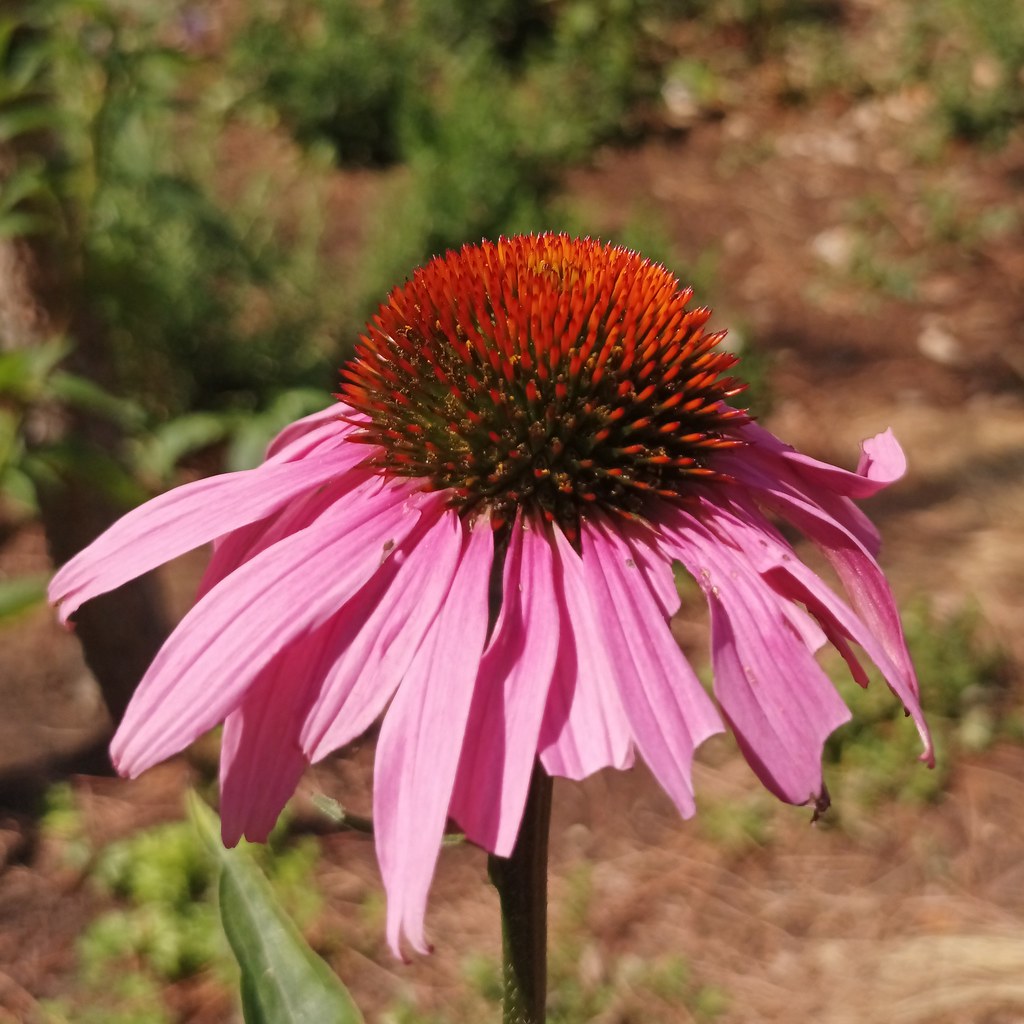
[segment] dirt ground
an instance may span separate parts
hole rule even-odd
[[[965,149],[940,162],[915,162],[900,142],[924,113],[919,96],[910,94],[835,110],[743,109],[625,152],[608,150],[569,183],[575,199],[593,214],[595,234],[613,233],[632,202],[655,211],[685,264],[713,252],[717,325],[736,325],[738,338],[766,357],[773,403],[766,426],[810,454],[852,467],[860,440],[891,425],[908,454],[909,476],[869,506],[885,537],[883,562],[901,599],[927,593],[940,610],[978,601],[991,634],[1011,655],[1019,704],[1024,650],[1024,261],[1024,139],[995,154]],[[587,865],[591,888],[578,964],[579,977],[615,990],[600,1022],[700,1019],[637,995],[632,982],[638,963],[670,951],[688,960],[695,978],[728,994],[721,1022],[1016,1024],[1024,1015],[1024,748],[1003,745],[956,764],[949,792],[934,806],[886,805],[852,829],[808,828],[806,811],[782,811],[773,821],[771,842],[724,851],[694,822],[682,823],[643,769],[557,785],[552,862],[552,921],[556,937],[581,924],[570,916],[574,880]],[[37,1000],[66,993],[74,982],[74,940],[101,902],[37,837],[17,797],[22,782],[103,736],[107,721],[74,642],[42,611],[3,631],[0,649],[0,782],[7,811],[0,814],[0,1021],[32,1021]],[[376,926],[352,930],[345,913],[377,879],[369,844],[351,836],[330,836],[317,874],[327,905],[312,934],[370,1014],[412,992],[418,1009],[462,1021],[464,962],[472,954],[498,955],[497,913],[479,850],[445,851],[427,922],[437,952],[408,966],[394,963]],[[186,769],[179,763],[133,783],[81,775],[75,782],[91,829],[110,837],[179,813]],[[711,749],[697,768],[698,802],[747,797],[757,782],[728,750]],[[200,977],[168,994],[184,1022],[231,1020],[232,1006]],[[352,760],[313,773],[306,789],[341,787],[355,808],[367,805],[369,750]],[[340,175],[331,190],[332,218],[350,236],[374,183]],[[47,567],[39,533],[26,529],[0,551],[0,569],[8,575]],[[937,188],[954,195],[962,231],[936,239],[924,197]],[[973,242],[970,226],[996,206],[1016,213],[1015,229]],[[166,576],[181,609],[202,558],[198,554]],[[911,290],[884,285],[894,269],[912,276]]]

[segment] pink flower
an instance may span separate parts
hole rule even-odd
[[[904,474],[905,457],[889,431],[864,443],[859,468],[851,473],[798,454],[727,403],[743,386],[722,374],[736,362],[703,328],[710,311],[686,308],[690,296],[667,271],[626,250],[549,234],[481,244],[434,260],[390,295],[347,366],[340,403],[289,427],[272,444],[262,467],[186,484],[131,512],[57,573],[49,592],[65,622],[83,602],[210,540],[214,550],[197,602],[162,649],[140,685],[111,746],[117,771],[134,777],[223,721],[221,789],[224,842],[264,839],[307,766],[355,739],[383,714],[373,783],[376,846],[388,897],[388,941],[423,949],[427,893],[449,815],[480,847],[506,856],[514,845],[534,762],[553,775],[580,779],[604,767],[629,768],[639,753],[685,818],[695,813],[690,764],[697,745],[728,723],[758,778],[783,801],[813,804],[823,796],[821,747],[850,714],[813,655],[827,640],[840,650],[856,680],[867,683],[852,642],[872,660],[917,723],[929,762],[932,750],[896,608],[876,559],[879,536],[852,500],[868,497]],[[676,560],[698,581],[710,604],[715,703],[707,694],[667,628],[680,603],[671,567]],[[824,553],[848,595],[846,601],[801,561],[768,514],[795,526]]]

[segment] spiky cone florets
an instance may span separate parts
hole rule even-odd
[[[540,235],[485,242],[434,259],[390,295],[371,322],[343,376],[342,399],[369,417],[357,439],[380,447],[369,462],[388,474],[424,478],[433,489],[450,489],[463,511],[487,510],[496,526],[513,518],[518,509],[542,514],[572,537],[588,507],[641,515],[649,497],[684,498],[689,484],[722,477],[714,467],[714,453],[741,444],[729,431],[748,417],[726,403],[745,386],[726,374],[737,358],[718,347],[725,333],[704,333],[711,310],[687,307],[692,295],[669,271],[629,250],[564,235]]]

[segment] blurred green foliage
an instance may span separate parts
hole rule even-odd
[[[597,142],[630,134],[627,118],[637,101],[654,99],[659,85],[658,62],[664,51],[657,38],[674,6],[666,0],[455,0],[359,0],[344,4],[310,0],[266,0],[233,42],[233,65],[251,84],[253,98],[276,108],[299,140],[323,139],[333,146],[339,162],[346,164],[408,162],[431,150],[465,160],[471,149],[493,150],[500,140],[510,157],[530,158],[553,168],[586,156]]]
[[[300,141],[326,140],[341,163],[400,163],[407,169],[384,203],[362,288],[378,300],[392,282],[431,255],[485,237],[565,226],[566,216],[555,198],[566,167],[587,157],[601,143],[635,135],[641,124],[639,108],[657,98],[664,50],[658,39],[672,5],[665,0],[489,0],[485,3],[406,0],[336,4],[306,0],[267,3],[233,43],[234,65],[251,85],[252,99],[274,108]]]
[[[75,319],[93,322],[104,351],[110,390],[132,396],[155,423],[195,409],[232,413],[261,408],[290,390],[320,389],[321,406],[332,381],[327,353],[336,343],[325,325],[322,270],[316,256],[319,210],[313,193],[302,222],[283,229],[266,210],[262,195],[220,196],[215,178],[216,146],[223,119],[189,83],[204,72],[199,59],[162,41],[176,12],[154,5],[98,0],[56,0],[43,4],[24,4],[0,44],[6,46],[4,82],[0,90],[0,123],[6,138],[19,129],[23,153],[16,172],[0,190],[0,227],[9,234],[49,228],[76,277],[84,312]],[[41,128],[48,130],[44,141],[33,141]]]
[[[747,59],[773,58],[779,65],[778,90],[780,97],[794,103],[812,103],[831,93],[853,99],[888,96],[920,88],[932,112],[931,123],[941,138],[959,140],[992,148],[1003,146],[1024,120],[1024,7],[1016,0],[937,0],[927,3],[892,3],[875,7],[867,24],[852,4],[837,2],[792,2],[788,0],[737,0],[721,4],[713,18],[742,29]],[[850,32],[854,19],[868,31]],[[922,151],[932,147],[919,140]]]
[[[913,7],[909,56],[914,70],[921,80],[929,81],[936,94],[937,112],[944,128],[957,138],[990,146],[1001,146],[1024,117],[1024,7],[1016,0],[941,0],[937,3]]]
[[[84,411],[129,431],[138,430],[145,421],[145,413],[135,401],[113,395],[89,379],[60,368],[70,349],[61,339],[53,339],[33,347],[0,352],[0,497],[4,521],[16,524],[37,512],[36,487],[42,482],[66,470],[85,471],[94,485],[128,507],[146,497],[121,462],[95,447],[86,448],[74,437],[58,441],[45,441],[47,419],[60,407]],[[36,433],[41,436],[29,444],[29,438]]]

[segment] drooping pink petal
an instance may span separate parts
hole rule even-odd
[[[258,468],[199,480],[165,493],[126,514],[56,574],[49,587],[50,601],[60,606],[60,617],[63,622],[83,603],[221,535],[268,516],[301,493],[349,471],[362,454],[354,444],[324,456]]]
[[[481,660],[450,812],[471,840],[499,856],[509,856],[515,843],[538,750],[538,738],[552,680],[560,637],[560,611],[554,596],[552,547],[544,527],[517,519],[512,529],[503,570],[502,604],[494,632]]]
[[[865,568],[865,560],[873,562],[866,553],[853,551],[847,556],[859,564],[859,570],[847,573],[860,585],[870,586],[868,598],[872,612],[881,613],[876,603],[890,601],[898,635],[892,631],[892,623],[876,618],[872,627],[852,610],[811,570],[801,562],[786,542],[761,518],[759,513],[738,499],[730,507],[706,505],[706,518],[723,523],[723,533],[739,539],[749,561],[782,596],[804,605],[821,625],[830,640],[847,662],[855,679],[865,686],[867,679],[846,641],[851,639],[866,652],[914,720],[924,745],[923,761],[934,763],[932,742],[920,703],[918,682],[908,655],[893,600],[879,568]],[[884,586],[887,596],[879,592],[879,585]],[[834,527],[840,537],[842,531]]]
[[[385,486],[375,479],[321,517],[313,527],[288,537],[249,561],[215,587],[189,612],[162,648],[136,691],[110,747],[115,764],[122,774],[133,776],[173,754],[225,717],[237,704],[259,670],[296,637],[319,627],[376,572],[393,547],[415,527],[419,513],[406,507],[407,487]]]
[[[623,705],[610,651],[606,647],[605,627],[590,599],[580,559],[560,529],[552,530],[555,539],[554,560],[554,595],[559,624],[559,646],[547,705],[539,739],[540,760],[548,774],[580,780],[605,767],[629,769],[634,761],[633,737]]]
[[[446,600],[461,552],[463,531],[457,514],[450,510],[425,508],[421,525],[394,554],[386,567],[345,607],[346,639],[339,646],[341,653],[334,663],[324,668],[322,684],[303,725],[300,742],[309,759],[314,763],[360,736],[381,713],[410,666],[426,632]]]
[[[691,774],[693,750],[709,736],[724,730],[719,716],[671,634],[650,587],[636,563],[635,555],[616,527],[597,515],[581,525],[583,575],[589,584],[589,594],[603,627],[623,706],[640,755],[685,818],[695,812]],[[645,544],[637,530],[631,538],[638,548]],[[672,574],[668,562],[663,562],[663,573]]]
[[[827,737],[850,718],[849,712],[798,633],[791,628],[778,596],[733,547],[723,544],[694,514],[670,507],[660,519],[664,550],[670,558],[679,558],[707,595],[710,610],[715,693],[749,763],[767,787],[782,799],[799,805],[816,799],[822,792],[822,748]]]
[[[791,500],[812,505],[855,537],[860,545],[873,556],[877,556],[881,546],[880,534],[866,514],[850,499],[797,472],[794,466],[757,447],[742,449],[743,459],[736,459],[736,452],[726,452],[720,461],[722,470],[728,473],[747,488],[762,505],[779,514],[784,503]]]
[[[797,554],[774,526],[769,522],[756,504],[735,489],[727,499],[711,495],[694,495],[701,521],[720,543],[735,550],[768,581],[770,572],[776,568],[778,560],[795,563],[816,579],[813,572],[800,563]],[[868,678],[856,655],[847,642],[848,636],[830,627],[826,635],[820,620],[791,599],[782,602],[781,609],[792,627],[802,638],[809,651],[816,653],[830,641],[846,661],[853,677],[862,686],[867,686]],[[818,582],[827,590],[827,586],[819,578]],[[781,592],[773,582],[773,589]]]
[[[760,453],[773,456],[782,464],[794,470],[814,486],[848,498],[860,500],[871,497],[903,476],[907,468],[906,458],[891,429],[885,431],[862,442],[860,459],[856,473],[818,460],[799,452],[756,423],[751,421],[737,428],[737,435],[746,440]],[[750,449],[740,449],[744,454]],[[743,461],[743,453],[738,456]]]
[[[450,591],[427,632],[386,715],[378,741],[375,764],[373,805],[377,854],[387,895],[387,938],[393,950],[400,957],[402,936],[417,950],[425,953],[424,920],[428,891],[438,857],[488,621],[488,585],[494,551],[492,531],[486,524],[470,531]]]

